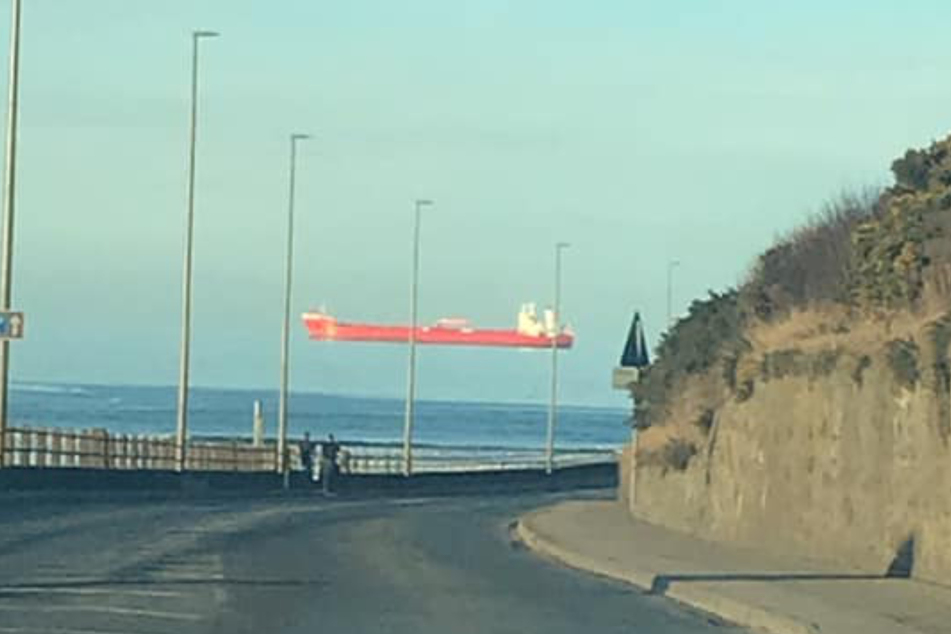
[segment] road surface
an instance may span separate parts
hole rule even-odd
[[[47,502],[30,504],[0,500],[0,634],[146,634],[322,632],[421,634],[561,633],[732,634],[737,631],[661,598],[547,562],[513,543],[506,525],[523,511],[553,500],[550,496],[381,500],[329,500],[302,497],[250,502],[241,500],[85,503]]]

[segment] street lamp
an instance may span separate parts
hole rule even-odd
[[[558,336],[560,332],[560,304],[561,282],[561,263],[562,251],[570,246],[567,242],[557,242],[555,248],[554,293],[555,293],[553,315],[554,319],[553,332],[549,333],[551,338],[551,387],[547,429],[546,454],[546,473],[551,475],[554,465],[554,441],[557,411],[557,370]]]
[[[192,278],[195,181],[195,172],[198,86],[198,63],[199,41],[203,39],[217,37],[219,33],[211,31],[193,31],[192,36],[191,102],[188,165],[186,226],[184,252],[182,313],[179,384],[176,435],[176,470],[185,471],[186,457],[189,372],[191,329]]]
[[[20,27],[21,0],[12,0],[12,19],[9,60],[8,101],[6,140],[6,155],[3,185],[4,189],[4,203],[2,223],[2,236],[3,254],[0,263],[0,310],[6,311],[11,309],[12,264],[15,194],[17,122],[18,114]],[[0,467],[4,466],[7,420],[9,362],[9,340],[1,340],[0,345]]]
[[[290,165],[286,254],[284,289],[284,311],[282,331],[281,368],[278,423],[277,471],[284,475],[286,486],[289,469],[287,451],[287,416],[289,365],[289,346],[293,259],[293,241],[297,142],[311,138],[309,134],[295,133],[290,136]]]
[[[670,328],[672,323],[673,279],[673,270],[680,265],[680,260],[672,260],[668,262],[667,271],[667,327]]]
[[[418,199],[415,203],[415,217],[413,239],[413,253],[410,306],[410,323],[407,392],[405,407],[403,447],[403,474],[408,477],[412,474],[412,438],[415,408],[416,382],[416,340],[418,297],[418,281],[420,250],[420,228],[421,212],[423,208],[434,204],[432,200]]]

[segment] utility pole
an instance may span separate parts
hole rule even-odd
[[[418,319],[418,284],[420,249],[420,230],[421,212],[424,207],[433,205],[433,201],[419,198],[415,203],[415,216],[413,236],[413,252],[410,305],[410,324],[407,392],[405,408],[403,444],[403,470],[404,476],[408,477],[412,475],[412,440],[415,411],[416,381],[416,334]]]
[[[558,338],[561,328],[560,320],[561,264],[562,251],[570,246],[567,242],[559,242],[555,246],[554,293],[554,330],[549,334],[551,338],[551,385],[547,427],[546,450],[546,474],[551,475],[554,469],[554,445],[557,411],[558,367],[557,363],[558,353]]]
[[[14,221],[16,173],[16,157],[18,117],[20,29],[21,0],[12,0],[12,19],[9,60],[7,125],[6,134],[6,151],[4,177],[4,203],[2,223],[2,238],[3,252],[0,264],[0,310],[11,310]],[[0,468],[5,464],[6,435],[8,408],[9,355],[9,340],[1,340],[0,345]]]
[[[309,134],[295,133],[290,136],[290,158],[287,233],[284,290],[284,307],[281,348],[281,371],[278,420],[277,466],[278,472],[284,476],[285,486],[288,482],[289,467],[287,454],[289,363],[290,318],[292,290],[293,257],[294,235],[294,215],[296,191],[296,164],[297,142],[311,138]]]
[[[199,40],[206,38],[218,37],[218,33],[211,31],[194,31],[192,37],[191,109],[190,114],[185,244],[184,248],[182,317],[180,353],[180,368],[176,433],[176,470],[180,472],[185,470],[187,458],[186,449],[188,433],[187,428],[191,331],[192,278],[195,183],[195,171],[198,93],[198,68]]]
[[[672,312],[673,296],[673,270],[680,265],[679,260],[672,260],[668,262],[667,271],[667,319],[666,323],[668,330],[673,324],[673,316]]]

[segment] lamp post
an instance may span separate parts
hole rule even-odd
[[[558,359],[558,337],[560,330],[561,263],[562,251],[570,246],[567,242],[558,242],[555,246],[554,293],[554,319],[553,332],[549,333],[551,338],[551,385],[547,427],[546,452],[546,473],[550,475],[553,471],[554,465],[554,446],[555,430],[557,418]]]
[[[191,103],[189,141],[186,222],[183,275],[183,288],[179,385],[177,411],[176,442],[176,470],[184,472],[186,464],[187,422],[188,410],[191,325],[193,242],[195,181],[198,84],[198,65],[199,43],[202,39],[217,37],[218,33],[211,31],[194,31],[192,35]]]
[[[4,189],[4,202],[2,224],[2,243],[3,253],[0,262],[0,309],[5,311],[11,309],[13,234],[14,230],[17,124],[18,118],[19,67],[21,0],[12,0],[12,21],[10,42],[8,89],[8,104],[6,138],[6,154],[3,185]],[[9,340],[1,340],[0,345],[0,467],[4,466],[8,403],[9,351]]]
[[[415,203],[415,213],[413,239],[413,251],[410,306],[410,325],[408,363],[407,393],[405,407],[403,442],[403,472],[406,477],[412,475],[412,439],[415,410],[416,380],[416,333],[418,317],[418,282],[420,251],[420,230],[421,212],[424,207],[433,205],[433,201],[425,199],[417,199]]]
[[[673,292],[673,270],[680,265],[679,260],[672,260],[668,262],[667,271],[667,328],[671,328],[673,318],[672,314]]]
[[[295,186],[297,142],[311,138],[308,134],[295,133],[290,136],[290,162],[286,253],[284,288],[284,307],[281,348],[281,371],[278,420],[277,466],[278,472],[285,476],[285,487],[289,470],[287,451],[287,424],[289,365],[289,347],[293,260],[294,215],[296,188]]]

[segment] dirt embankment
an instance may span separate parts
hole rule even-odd
[[[641,432],[635,491],[626,490],[625,499],[652,520],[713,539],[752,543],[838,561],[873,571],[886,571],[901,551],[916,577],[951,584],[951,401],[947,373],[948,346],[947,325],[941,322],[923,327],[915,336],[896,338],[879,347],[855,350],[843,347],[809,351],[779,350],[762,353],[749,396],[723,399],[706,429],[696,423],[708,415],[707,401],[682,401],[680,419]],[[673,438],[683,438],[696,449],[685,462],[664,460],[664,451]],[[709,375],[699,382],[714,385],[719,379]]]
[[[624,453],[621,498],[636,512],[656,522],[713,539],[784,549],[876,572],[908,572],[918,578],[951,585],[951,187],[951,139],[924,150],[911,151],[893,165],[897,184],[872,198],[844,200],[764,253],[746,282],[737,289],[698,300],[659,345],[658,358],[635,389],[637,447]]]

